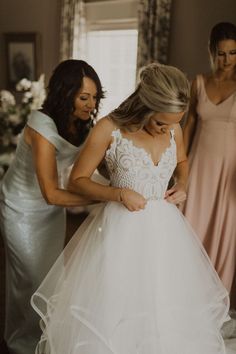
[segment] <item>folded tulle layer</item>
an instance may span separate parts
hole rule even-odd
[[[142,212],[130,212],[122,205],[113,202],[100,206],[89,216],[76,233],[43,282],[32,298],[32,305],[41,317],[43,334],[37,349],[39,354],[179,354],[225,354],[224,344],[220,331],[223,323],[228,320],[229,301],[227,292],[221,283],[198,239],[178,209],[165,201],[150,201]]]

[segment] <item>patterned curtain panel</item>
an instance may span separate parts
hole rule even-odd
[[[139,69],[143,66],[155,61],[162,63],[167,63],[168,57],[168,47],[170,26],[170,22],[171,4],[172,0],[139,0],[138,15],[138,19],[139,23],[138,28],[138,49],[137,68]]]
[[[85,25],[84,4],[84,0],[62,0],[61,19],[60,48],[60,60],[65,60],[74,57],[74,53],[78,53],[80,48],[81,44],[82,33],[84,33]]]

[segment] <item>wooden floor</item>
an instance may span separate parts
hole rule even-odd
[[[4,318],[5,296],[5,269],[4,248],[3,241],[1,235],[0,238],[0,354],[9,354],[7,350],[6,346],[3,340],[4,324]],[[68,213],[67,216],[67,232],[66,243],[67,243],[78,227],[86,217],[88,213],[82,213],[76,214]]]

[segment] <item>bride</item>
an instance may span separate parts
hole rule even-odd
[[[177,207],[186,197],[187,163],[183,145],[182,133],[179,123],[188,105],[189,95],[188,81],[182,72],[173,67],[152,63],[142,70],[136,91],[107,117],[100,120],[92,130],[79,157],[72,170],[69,185],[70,189],[94,200],[105,201],[83,223],[32,298],[32,305],[42,318],[42,336],[37,348],[37,353],[54,354],[225,354],[225,348],[220,329],[228,319],[229,300],[228,295],[197,237]],[[110,175],[111,186],[104,186],[91,180],[92,173],[104,158]],[[174,171],[175,183],[171,188],[167,186]]]

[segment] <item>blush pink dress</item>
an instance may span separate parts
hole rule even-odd
[[[232,286],[236,263],[236,91],[219,104],[215,104],[208,98],[205,88],[203,76],[199,75],[197,78],[198,102],[197,107],[198,119],[196,132],[189,157],[190,169],[188,192],[187,200],[184,207],[183,212],[201,240],[210,258],[226,288],[230,291]]]

